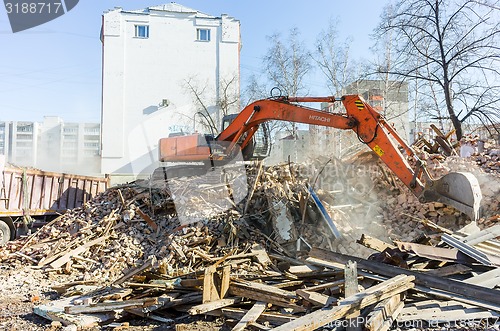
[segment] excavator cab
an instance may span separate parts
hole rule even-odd
[[[270,139],[270,132],[269,128],[268,123],[261,123],[254,134],[249,144],[242,149],[242,152],[245,160],[254,159],[263,159],[268,156],[269,156],[271,148]],[[221,132],[227,129],[227,128],[239,114],[230,114],[223,117],[222,121],[222,125]],[[244,140],[245,136],[242,137]]]

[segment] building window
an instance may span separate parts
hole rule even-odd
[[[135,37],[142,38],[149,38],[149,26],[147,25],[135,25]]]
[[[197,29],[197,40],[200,41],[210,41],[210,29]]]

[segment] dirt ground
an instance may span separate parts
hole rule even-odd
[[[73,276],[48,274],[30,267],[19,265],[15,266],[5,265],[0,265],[0,331],[36,331],[77,330],[71,327],[63,327],[54,325],[49,321],[33,313],[33,307],[38,304],[42,304],[58,297],[58,293],[50,289],[52,285],[75,281]],[[197,319],[189,318],[180,319],[176,322],[187,326],[182,330],[222,330],[227,329],[220,320],[203,317]],[[135,318],[123,321],[129,323],[128,331],[152,331],[175,330],[175,325],[172,323],[168,324],[147,319]],[[114,328],[102,327],[96,327],[88,330],[111,330]]]

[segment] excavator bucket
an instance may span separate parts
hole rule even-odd
[[[480,204],[482,197],[482,195],[478,181],[476,177],[470,173],[462,172],[452,172],[437,180],[432,181],[426,188],[424,192],[425,201],[434,201],[443,203],[453,207],[467,215],[475,222],[480,216]]]

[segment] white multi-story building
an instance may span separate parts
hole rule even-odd
[[[102,172],[112,174],[115,178],[121,175],[139,175],[158,160],[157,145],[160,138],[176,132],[202,131],[206,126],[199,122],[209,114],[216,126],[220,123],[221,113],[219,105],[224,104],[223,100],[229,93],[239,98],[239,79],[240,27],[239,21],[227,15],[211,16],[175,3],[171,3],[139,10],[129,11],[118,8],[103,13],[102,38],[103,47],[102,126]],[[228,112],[235,112],[240,108],[236,102]],[[199,112],[206,116],[195,116]]]

